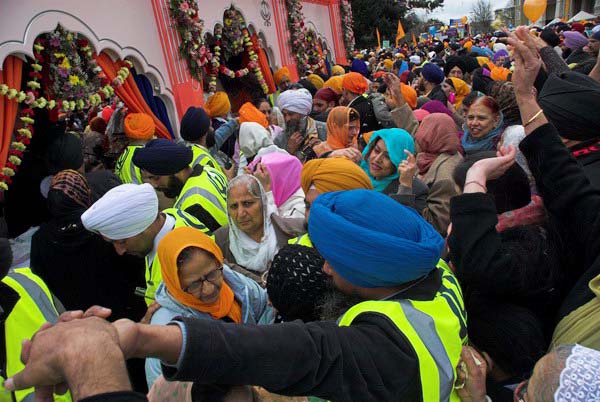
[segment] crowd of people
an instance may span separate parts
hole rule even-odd
[[[86,132],[72,132],[62,121],[49,126],[44,158],[23,164],[24,178],[6,195],[7,229],[15,241],[0,240],[0,315],[5,327],[2,393],[18,401],[41,400],[129,401],[466,401],[600,401],[600,65],[600,24],[559,24],[541,30],[524,27],[459,40],[433,41],[391,49],[357,52],[349,66],[334,65],[327,73],[315,70],[295,83],[287,67],[274,72],[278,92],[247,103],[233,113],[226,92],[211,94],[203,107],[190,107],[181,119],[177,140],[156,139],[153,118],[115,104],[89,114]]]

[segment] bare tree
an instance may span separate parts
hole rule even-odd
[[[485,33],[491,31],[491,24],[494,19],[491,2],[488,0],[478,0],[473,6],[471,10],[471,28],[474,33]]]

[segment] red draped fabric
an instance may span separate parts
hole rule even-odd
[[[151,116],[156,126],[156,137],[171,139],[171,135],[164,125],[154,114],[145,101],[131,73],[122,86],[115,88],[115,92],[131,112],[140,113],[145,113]],[[117,75],[118,70],[124,65],[120,59],[115,62],[105,53],[102,52],[94,57],[98,64],[102,69],[107,78],[112,82]]]
[[[5,165],[7,160],[13,132],[17,116],[18,106],[16,99],[9,100],[6,96],[0,95],[0,171]],[[22,70],[22,60],[14,56],[8,56],[5,60],[0,71],[0,84],[5,84],[10,88],[20,90],[21,86]]]
[[[257,35],[253,34],[251,37],[255,53],[258,55],[258,62],[262,72],[264,78],[269,90],[269,93],[273,93],[277,91],[275,83],[268,61],[268,59],[264,50],[260,45],[259,39]]]

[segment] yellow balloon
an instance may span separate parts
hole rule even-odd
[[[544,15],[547,5],[547,0],[525,0],[523,7],[523,11],[524,13],[530,21],[534,22]]]

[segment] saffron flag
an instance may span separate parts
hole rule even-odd
[[[399,45],[399,41],[405,36],[405,33],[400,20],[399,19],[398,24],[396,39],[396,47],[400,46]]]
[[[417,41],[414,33],[412,33],[412,42],[415,48],[417,47]]]
[[[376,28],[377,44],[377,50],[380,50],[381,49],[381,45],[380,34],[377,27]]]

